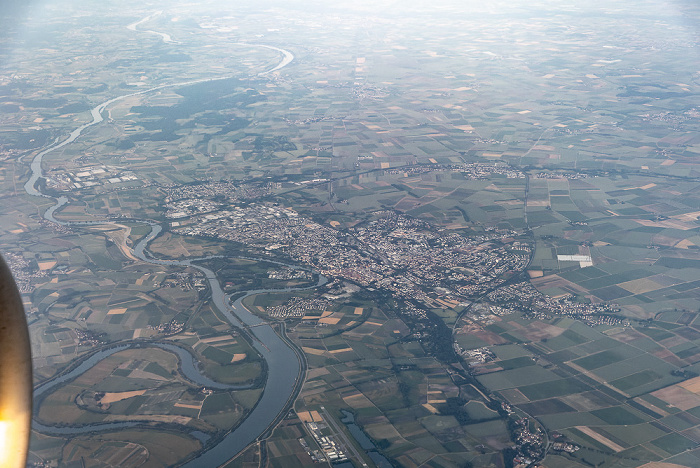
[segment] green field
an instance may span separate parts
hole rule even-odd
[[[125,420],[149,427],[65,437],[33,433],[32,462],[48,466],[176,466],[203,445],[189,434],[196,430],[216,439],[236,426],[257,403],[268,371],[250,331],[238,330],[211,299],[217,285],[233,296],[260,289],[281,289],[247,297],[244,306],[303,350],[305,369],[290,411],[265,443],[250,449],[230,466],[308,466],[314,463],[299,439],[314,443],[305,419],[348,411],[394,466],[513,466],[516,453],[541,466],[639,467],[650,461],[698,465],[700,342],[700,216],[697,49],[698,6],[691,2],[566,2],[380,3],[319,4],[309,8],[242,1],[228,14],[216,4],[121,1],[116,9],[79,1],[47,6],[39,13],[8,5],[0,16],[0,116],[0,247],[21,289],[32,338],[35,384],[42,384],[93,351],[118,343],[139,343],[143,347],[115,354],[36,401],[37,418],[49,424],[81,425]],[[255,384],[251,390],[209,393],[183,378],[176,356],[149,345],[172,341],[192,353],[202,373],[221,383]],[[157,226],[161,233],[141,251],[134,248]],[[552,448],[555,440],[577,445],[570,455]],[[33,175],[41,197],[23,188]],[[330,424],[323,434],[347,431]],[[351,464],[372,463],[364,454]]]

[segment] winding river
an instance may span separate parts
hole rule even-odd
[[[177,355],[181,374],[193,384],[220,390],[240,390],[252,388],[254,384],[246,385],[227,385],[216,382],[203,375],[198,371],[192,354],[187,350],[179,346],[168,343],[130,342],[132,343],[120,344],[103,349],[91,355],[69,371],[58,376],[51,380],[36,387],[34,391],[34,399],[37,400],[58,386],[74,379],[90,369],[106,358],[118,352],[133,348],[159,347]],[[121,429],[136,426],[137,422],[123,422],[92,424],[78,427],[58,426],[50,426],[42,424],[34,420],[33,425],[34,429],[46,434],[67,435],[81,434],[100,431]]]
[[[320,276],[317,284],[308,288],[264,289],[249,291],[230,305],[230,297],[224,293],[214,272],[193,262],[201,259],[192,259],[184,261],[158,260],[147,253],[147,245],[161,233],[161,226],[148,222],[153,230],[134,247],[134,254],[143,261],[153,264],[172,266],[193,267],[204,273],[209,283],[213,302],[231,324],[249,335],[255,348],[267,363],[267,379],[261,396],[256,406],[240,425],[216,444],[205,448],[198,456],[182,466],[189,468],[205,466],[220,466],[242,451],[251,443],[264,434],[282,417],[287,406],[296,396],[301,385],[304,362],[301,352],[282,333],[278,334],[271,325],[249,312],[242,304],[243,299],[254,294],[315,288],[325,283],[327,278]],[[57,387],[79,376],[112,354],[133,347],[159,347],[178,355],[182,374],[194,384],[220,389],[232,389],[251,388],[244,386],[229,386],[212,381],[197,371],[193,356],[185,349],[175,345],[157,342],[137,341],[108,347],[95,353],[67,372],[37,386],[34,391],[35,399],[39,399]],[[45,155],[71,144],[87,129],[103,121],[102,114],[109,105],[129,97],[146,94],[161,89],[226,79],[231,77],[221,77],[163,85],[113,98],[98,105],[91,110],[92,121],[74,129],[66,139],[56,142],[36,155],[30,163],[31,175],[24,188],[29,195],[52,198],[36,189],[37,182],[43,175],[42,162]],[[60,427],[43,425],[35,420],[32,427],[41,433],[69,435],[91,433],[137,426],[138,422],[125,422],[94,424],[77,427]],[[67,197],[61,196],[44,214],[44,218],[51,222],[66,225],[106,224],[113,221],[79,222],[63,222],[55,219],[54,212],[70,202]],[[247,46],[262,47],[278,51],[284,55],[280,63],[260,76],[274,72],[289,64],[295,58],[290,52],[276,47],[259,44],[240,43]],[[127,27],[134,30],[143,20]]]

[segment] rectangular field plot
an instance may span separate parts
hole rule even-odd
[[[697,447],[697,444],[691,440],[679,434],[673,433],[674,434],[669,434],[652,441],[651,444],[663,450],[672,455]]]
[[[607,424],[614,425],[636,425],[645,422],[648,418],[643,418],[641,414],[618,406],[619,407],[614,407],[591,411],[592,414],[606,422]]]
[[[604,351],[573,361],[575,364],[588,370],[592,370],[629,358],[622,351],[619,346],[617,349]]]
[[[504,371],[483,375],[478,377],[479,381],[488,388],[492,390],[499,390],[543,382],[553,381],[559,378],[555,373],[538,366],[529,366],[529,367]]]
[[[542,400],[534,403],[518,405],[519,407],[528,413],[534,415],[560,414],[561,413],[576,412],[577,410],[558,399],[552,399]]]
[[[522,386],[517,388],[527,397],[531,400],[537,400],[578,393],[590,390],[590,387],[582,383],[578,379],[571,378],[567,379],[562,379]]]

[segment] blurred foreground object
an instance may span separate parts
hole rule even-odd
[[[4,260],[0,256],[0,467],[5,468],[25,467],[29,441],[32,411],[32,372],[31,353],[27,323],[20,295],[9,269]]]

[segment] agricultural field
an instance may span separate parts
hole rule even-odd
[[[427,355],[417,343],[405,340],[408,331],[403,323],[377,307],[358,310],[353,304],[355,315],[367,315],[363,324],[348,331],[342,322],[324,324],[326,331],[313,334],[304,320],[295,327],[288,327],[288,334],[304,351],[308,365],[305,383],[295,407],[295,414],[303,421],[314,421],[314,414],[324,413],[323,420],[331,419],[330,426],[336,426],[367,463],[373,463],[361,444],[342,422],[341,410],[350,411],[361,430],[380,448],[382,454],[406,464],[421,463],[429,458],[447,466],[459,466],[470,461],[477,466],[498,466],[502,461],[499,451],[508,444],[507,430],[498,413],[485,406],[476,390],[470,389],[474,400],[462,411],[459,407],[470,399],[453,381],[440,363]],[[303,466],[306,455],[296,440],[303,435],[310,442],[312,437],[298,419],[292,418],[285,421],[273,434],[268,443],[268,456],[273,466]],[[241,455],[239,463],[231,466],[246,466],[243,461],[249,455]],[[287,450],[275,450],[271,447],[287,447]],[[488,445],[480,445],[483,439],[489,440]]]
[[[692,458],[700,455],[696,449],[700,441],[696,433],[697,394],[698,368],[689,350],[696,350],[700,336],[690,324],[698,314],[675,312],[660,315],[657,319],[629,327],[600,326],[592,328],[570,318],[524,319],[518,314],[469,317],[458,333],[476,334],[481,337],[481,342],[472,344],[472,349],[490,350],[490,357],[484,360],[471,359],[471,372],[479,383],[511,405],[514,412],[533,419],[552,438],[571,442],[583,448],[567,456],[572,462],[623,463],[640,466],[635,460],[653,460],[692,466]]]
[[[46,424],[78,425],[114,421],[143,421],[180,426],[182,431],[185,427],[211,433],[231,427],[256,403],[260,390],[253,389],[237,393],[235,397],[225,391],[210,393],[179,375],[177,357],[169,352],[152,348],[143,360],[144,353],[137,350],[121,351],[103,360],[99,364],[65,385],[45,396],[38,404],[38,419]]]
[[[67,441],[54,437],[37,436],[38,440],[34,443],[36,457],[54,457],[55,450],[59,450],[62,463],[104,463],[104,460],[124,466],[130,466],[156,467],[169,465],[192,454],[201,447],[200,441],[172,430],[151,428],[147,430],[128,430],[113,432],[95,437],[91,436],[79,436]],[[41,458],[30,458],[30,462],[41,460]]]
[[[698,215],[694,207],[695,183],[677,177],[669,179],[651,175],[630,175],[622,179],[616,176],[589,177],[584,179],[536,179],[530,183],[536,199],[531,204],[528,198],[528,219],[536,223],[537,249],[529,268],[535,286],[548,295],[574,294],[595,301],[612,302],[619,305],[626,316],[645,319],[667,310],[697,310],[700,306],[695,295],[695,283],[698,279],[697,241]],[[591,258],[582,264],[576,256]]]
[[[499,226],[504,229],[523,229],[525,186],[524,175],[504,165],[495,167],[491,164],[473,165],[460,168],[460,160],[446,162],[447,168],[440,166],[415,167],[409,166],[388,170],[369,170],[365,173],[348,177],[340,176],[334,184],[331,200],[334,209],[330,212],[315,206],[328,198],[326,187],[291,189],[280,194],[293,200],[306,201],[301,212],[309,212],[341,227],[352,227],[368,212],[384,210],[395,210],[453,230],[480,230],[479,225]],[[316,204],[309,204],[308,201],[316,199]]]
[[[514,465],[636,467],[655,462],[700,466],[700,156],[696,4],[678,1],[532,2],[314,2],[313,8],[277,1],[224,4],[125,0],[106,6],[79,1],[10,7],[0,17],[0,248],[17,278],[29,321],[36,385],[55,379],[91,353],[120,344],[139,347],[121,351],[38,399],[34,416],[45,424],[79,426],[107,422],[138,422],[138,426],[60,437],[36,430],[32,440],[32,461],[53,466],[179,466],[235,429],[263,396],[271,361],[255,331],[273,331],[304,365],[287,403],[237,459],[220,460],[225,466],[308,466],[314,440],[307,423],[324,421],[321,433],[345,441],[353,463],[452,467]],[[174,354],[153,346],[173,343],[192,355],[204,378],[246,389],[214,390],[190,383]],[[248,291],[264,289],[242,301],[253,318],[239,329],[227,316],[229,305]],[[146,245],[139,243],[156,230],[160,233]]]
[[[203,444],[190,433],[197,431],[208,438],[235,425],[255,404],[260,394],[260,389],[233,392],[221,391],[208,391],[183,378],[178,371],[178,358],[170,352],[155,348],[146,350],[128,350],[115,353],[81,375],[36,402],[38,420],[46,424],[71,426],[109,422],[149,422],[155,429],[140,439],[133,439],[134,433],[127,431],[112,432],[97,439],[80,437],[65,440],[60,437],[38,437],[36,456],[41,456],[43,446],[63,446],[62,458],[66,463],[75,459],[115,460],[115,462],[156,466],[183,458],[199,450]],[[180,441],[177,449],[167,448],[173,438]],[[239,362],[246,358],[239,355]]]
[[[17,250],[14,258],[36,272],[23,283],[28,293],[27,309],[34,314],[32,333],[36,363],[39,377],[49,376],[64,364],[96,344],[119,340],[161,336],[177,322],[184,323],[202,297],[202,292],[195,289],[196,276],[194,271],[184,271],[150,265],[136,260],[127,246],[130,228],[125,226],[107,227],[97,226],[79,228],[80,240],[75,237],[72,230],[47,234],[21,251]]]
[[[226,246],[218,242],[214,242],[206,239],[182,236],[169,232],[167,232],[157,238],[148,247],[153,253],[165,258],[181,259],[191,257],[197,258],[223,254],[226,250]]]

